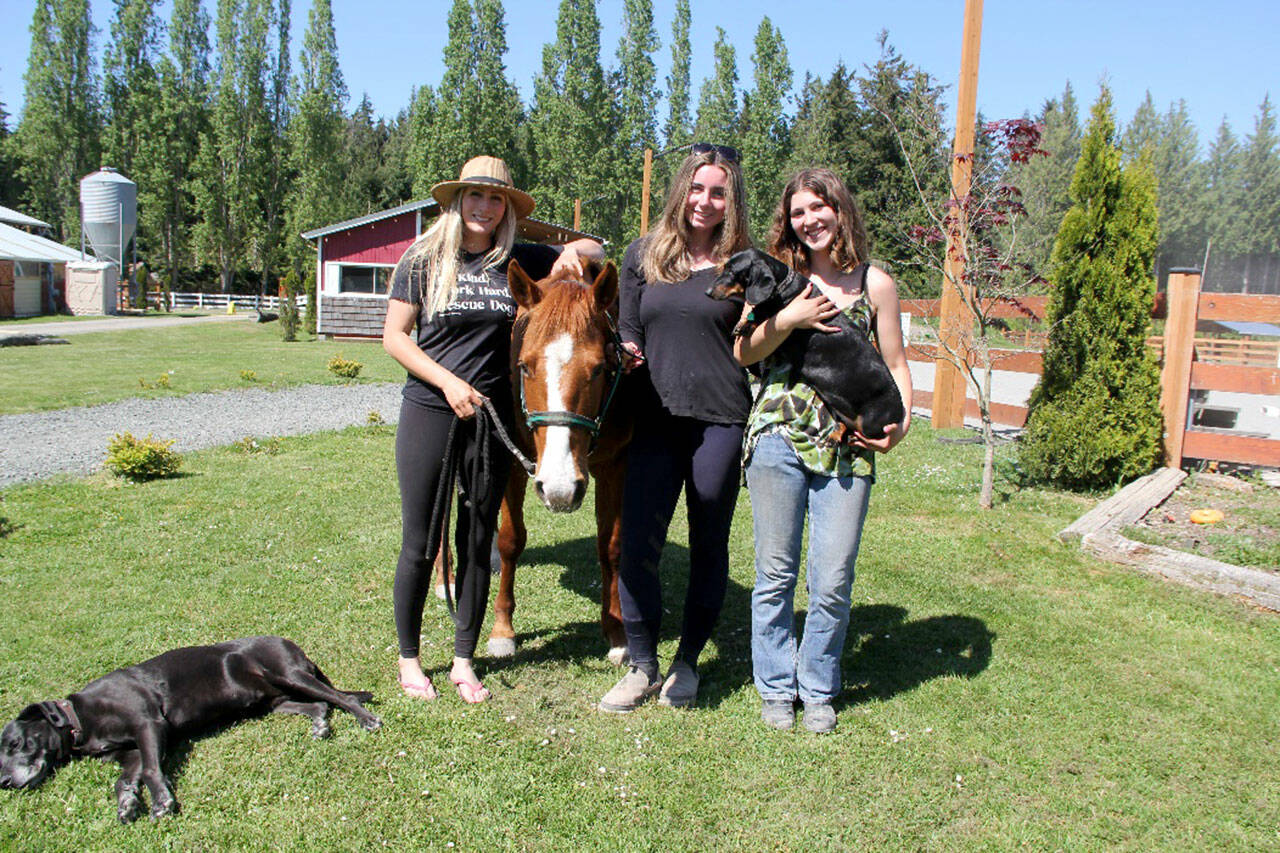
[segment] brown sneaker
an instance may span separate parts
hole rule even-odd
[[[599,703],[599,710],[612,713],[630,713],[656,694],[662,685],[656,678],[651,681],[643,671],[633,666],[602,698]]]

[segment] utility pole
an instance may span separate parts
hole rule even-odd
[[[935,374],[932,407],[932,426],[936,429],[963,427],[967,379],[956,361],[967,362],[974,318],[970,306],[972,290],[964,281],[966,224],[960,203],[969,195],[973,164],[975,113],[983,7],[983,0],[966,0],[952,165],[952,220],[948,231],[940,312],[939,351],[935,361]]]

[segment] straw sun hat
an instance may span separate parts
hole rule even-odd
[[[472,158],[463,165],[458,180],[441,182],[432,187],[431,195],[443,207],[447,207],[459,191],[468,187],[478,187],[497,190],[505,194],[518,219],[523,219],[531,213],[535,205],[534,199],[528,194],[515,188],[507,164],[500,158],[482,155]]]

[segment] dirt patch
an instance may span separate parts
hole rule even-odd
[[[1280,573],[1280,488],[1271,487],[1256,479],[1248,479],[1205,472],[1190,475],[1168,499],[1148,512],[1138,524],[1123,531],[1124,535],[1135,540],[1212,558],[1223,562]],[[1198,510],[1219,510],[1224,518],[1216,523],[1200,524],[1191,521],[1192,513]]]

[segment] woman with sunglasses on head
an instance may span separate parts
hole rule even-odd
[[[464,442],[460,474],[464,493],[477,501],[458,500],[455,544],[457,589],[453,664],[449,676],[464,701],[477,704],[491,697],[474,671],[472,660],[489,597],[491,543],[511,458],[503,449],[492,454],[486,483],[470,482],[468,473],[482,443],[476,412],[489,400],[507,430],[512,424],[509,347],[516,306],[507,289],[506,269],[513,257],[536,280],[563,266],[578,266],[580,257],[602,260],[602,248],[592,240],[580,239],[561,248],[515,242],[518,221],[533,211],[534,199],[514,186],[506,163],[497,157],[480,156],[465,163],[458,180],[439,183],[430,191],[442,210],[436,222],[408,248],[394,270],[383,334],[384,349],[408,371],[396,437],[396,462],[402,505],[402,545],[396,569],[393,597],[399,648],[399,683],[407,696],[435,699],[438,692],[423,671],[419,655],[422,615],[435,554],[427,553],[428,527],[435,511],[435,497],[451,426],[458,419],[456,441]]]
[[[875,478],[875,452],[889,452],[908,432],[913,388],[902,339],[899,299],[893,278],[868,262],[867,238],[861,215],[846,185],[829,169],[804,169],[789,180],[775,214],[767,252],[811,282],[789,305],[736,341],[735,351],[744,366],[762,362],[762,386],[749,416],[744,456],[747,483],[752,498],[756,559],[756,581],[752,596],[752,659],[755,685],[762,699],[762,719],[773,728],[788,729],[794,724],[796,698],[803,703],[805,728],[817,733],[834,731],[837,719],[831,703],[841,690],[840,661],[850,614],[850,592],[871,486]],[[843,311],[861,333],[874,338],[903,399],[904,422],[888,426],[882,439],[871,439],[857,432],[841,443],[838,422],[811,387],[791,379],[792,364],[777,350],[795,328],[837,332],[827,322]],[[809,602],[803,635],[797,648],[793,603],[807,512],[809,519],[807,578]]]
[[[618,713],[631,712],[656,694],[663,705],[682,707],[695,702],[699,678],[696,664],[719,615],[727,586],[729,529],[738,492],[741,444],[750,398],[744,372],[732,352],[731,331],[741,313],[741,302],[717,301],[705,295],[721,265],[735,252],[749,246],[742,177],[736,150],[697,142],[674,176],[661,219],[652,233],[628,246],[620,276],[620,334],[633,366],[646,361],[653,392],[646,416],[638,417],[629,455],[623,503],[619,589],[631,669],[600,701],[601,710]],[[657,645],[663,607],[658,567],[669,524],[683,488],[688,512],[690,568],[680,641],[665,681],[659,675]]]

